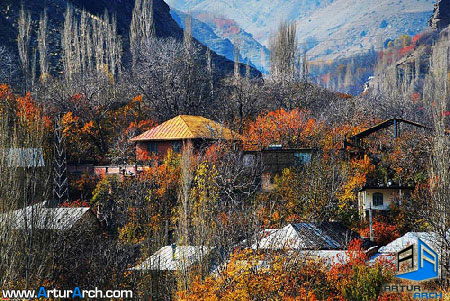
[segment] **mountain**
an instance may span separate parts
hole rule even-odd
[[[299,43],[306,48],[311,59],[331,59],[351,56],[356,53],[368,51],[373,47],[380,47],[388,39],[394,39],[404,34],[413,35],[427,27],[427,22],[433,11],[433,0],[333,0],[188,0],[167,0],[169,5],[181,11],[193,13],[210,13],[234,20],[245,31],[249,33],[258,41],[267,47],[271,34],[276,31],[280,22],[286,20],[296,22]]]
[[[199,41],[203,44],[208,46],[212,50],[219,54],[224,56],[230,60],[234,60],[233,51],[234,51],[234,47],[231,41],[227,39],[224,39],[216,35],[213,29],[206,24],[200,21],[195,18],[192,18],[192,26],[193,36]],[[184,13],[173,9],[172,8],[170,12],[172,17],[177,23],[180,27],[184,29],[185,21],[187,15]]]
[[[9,0],[0,0],[0,46],[5,46],[17,56],[17,45],[16,41],[17,33],[17,22],[21,5],[23,4],[25,10],[31,12],[33,29],[32,40],[32,45],[36,47],[36,34],[38,27],[39,17],[47,7],[49,30],[49,44],[51,55],[50,61],[53,69],[59,64],[60,44],[60,37],[64,19],[64,15],[67,5],[71,5],[79,11],[84,8],[91,15],[102,15],[106,8],[110,14],[115,14],[117,18],[117,29],[123,40],[124,52],[127,53],[129,47],[128,44],[129,28],[135,1],[131,0],[31,0],[24,1]],[[170,12],[170,7],[162,0],[154,0],[154,14],[156,33],[157,37],[171,37],[181,40],[183,36],[183,31],[172,18]],[[212,58],[215,65],[221,73],[231,73],[234,69],[234,63],[224,57],[213,52]],[[261,74],[252,68],[252,73],[255,75]],[[243,73],[246,67],[241,65],[241,69]],[[206,47],[201,46],[205,52]]]
[[[433,29],[441,30],[447,27],[450,23],[450,1],[446,0],[438,0],[438,1],[435,5],[433,13],[433,15],[430,19],[429,24]]]
[[[225,18],[209,13],[192,13],[192,20],[193,36],[205,45],[209,47],[218,54],[222,55],[231,60],[234,60],[234,44],[237,43],[240,45],[240,61],[243,63],[248,63],[264,73],[268,73],[268,69],[266,65],[266,58],[269,58],[270,53],[268,49],[253,38],[252,35],[246,32],[236,24],[234,20]],[[180,27],[184,28],[186,14],[176,9],[171,9],[171,13],[172,17]]]

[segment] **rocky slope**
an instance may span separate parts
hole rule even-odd
[[[234,44],[238,43],[240,46],[240,61],[243,63],[249,63],[260,71],[264,73],[269,72],[265,59],[269,57],[270,53],[268,49],[253,38],[252,35],[243,30],[234,20],[225,18],[209,13],[192,13],[193,20],[192,24],[193,28],[193,36],[205,45],[209,47],[218,54],[222,55],[231,60],[234,60]],[[186,14],[176,9],[171,9],[171,15],[180,27],[184,28]]]
[[[434,11],[432,16],[429,22],[429,24],[433,29],[437,30],[441,30],[449,26],[450,24],[450,0],[439,0],[435,5]]]
[[[33,20],[32,25],[34,30],[32,37],[32,44],[36,45],[36,33],[39,17],[46,7],[49,19],[49,44],[51,52],[51,64],[54,69],[59,60],[60,47],[59,43],[64,14],[67,5],[72,5],[78,9],[86,9],[87,12],[93,15],[100,15],[104,13],[105,9],[108,9],[109,13],[117,15],[118,31],[124,42],[124,51],[127,52],[128,44],[129,28],[134,4],[134,0],[29,0],[23,1],[24,9],[30,11]],[[13,0],[1,0],[0,5],[0,45],[8,47],[11,52],[17,54],[17,46],[16,42],[17,32],[17,22],[21,4],[21,1]],[[183,31],[173,19],[170,14],[170,7],[162,0],[154,0],[154,12],[156,33],[158,37],[172,37],[178,39],[182,39],[183,35]],[[213,52],[213,58],[214,64],[220,68],[221,73],[229,73],[233,71],[233,62]],[[257,70],[253,70],[254,74],[258,74]],[[206,52],[206,46],[202,49]]]

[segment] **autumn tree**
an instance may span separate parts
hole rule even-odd
[[[153,0],[136,0],[134,6],[130,28],[130,50],[132,55],[133,61],[133,70],[137,60],[140,52],[140,48],[150,39],[155,37],[156,33],[155,30],[153,6]]]
[[[29,83],[31,80],[30,50],[31,28],[31,16],[29,12],[26,12],[22,6],[20,11],[18,23],[18,35],[17,39],[19,56],[22,67],[22,73],[25,80],[23,89],[26,91],[30,88]]]
[[[382,285],[392,277],[391,269],[380,263],[370,267],[365,264],[366,257],[361,248],[361,241],[353,241],[344,256],[338,258],[338,262],[331,263],[303,254],[293,252],[289,254],[258,254],[252,250],[237,251],[232,254],[228,262],[217,269],[216,273],[203,280],[199,279],[187,290],[177,291],[177,297],[181,300],[196,300],[200,299],[217,300],[260,300],[262,296],[279,300],[324,300],[328,299],[347,300],[376,300],[380,295]]]
[[[270,145],[275,144],[279,144],[285,147],[299,147],[314,146],[315,141],[314,140],[315,136],[318,132],[319,126],[316,121],[312,118],[308,112],[295,109],[291,111],[286,111],[283,109],[279,109],[279,110],[258,116],[255,121],[249,124],[247,129],[244,133],[244,141],[249,149],[259,149],[266,148]]]
[[[340,216],[341,212],[339,204],[339,193],[342,186],[347,179],[347,175],[342,171],[341,160],[337,157],[329,158],[323,158],[321,154],[317,154],[315,158],[309,163],[288,169],[283,170],[282,174],[275,177],[275,188],[273,201],[278,201],[275,206],[272,205],[273,210],[269,217],[272,221],[281,226],[287,222],[297,222],[303,220],[314,221],[341,220],[350,221],[349,216]],[[353,220],[357,217],[353,215]]]
[[[49,49],[47,33],[48,27],[48,19],[47,12],[46,9],[40,17],[39,23],[38,40],[39,57],[40,75],[41,80],[44,81],[49,77],[49,68],[48,53]]]
[[[94,72],[98,75],[104,76],[109,80],[114,81],[121,70],[122,50],[122,45],[121,40],[117,33],[117,21],[115,16],[110,17],[107,10],[101,18],[92,18],[87,15],[86,11],[83,10],[80,17],[75,16],[73,8],[69,5],[66,10],[63,30],[61,38],[62,52],[62,58],[66,80],[71,81],[74,75],[86,75]]]
[[[282,22],[279,26],[277,34],[272,39],[270,43],[271,57],[271,75],[284,81],[293,80],[296,72],[297,48],[296,26],[295,22],[287,23],[289,22]]]
[[[29,93],[25,96],[18,96],[13,94],[7,85],[0,85],[0,111],[2,117],[0,123],[0,139],[2,147],[0,154],[0,169],[3,177],[0,183],[0,241],[2,245],[0,252],[0,281],[3,287],[9,286],[27,288],[36,287],[44,277],[49,267],[49,259],[45,255],[53,248],[48,244],[47,235],[41,236],[36,232],[37,225],[35,221],[41,217],[39,210],[26,210],[25,208],[33,204],[46,201],[50,194],[51,184],[48,180],[50,174],[49,161],[46,151],[46,136],[47,132],[45,118],[40,107],[33,100]],[[23,214],[22,231],[14,231],[17,222],[7,213],[12,210],[17,210]]]
[[[190,55],[186,55],[186,50],[185,46],[175,39],[159,39],[153,38],[145,42],[141,49],[140,56],[136,64],[136,68],[133,77],[130,77],[130,82],[141,95],[142,93],[144,101],[154,113],[160,122],[181,114],[205,115],[209,112],[211,101],[210,84],[210,80],[205,67],[206,63],[204,55],[201,53],[201,49],[194,43],[190,49]]]
[[[432,142],[432,152],[431,152],[429,173],[430,181],[430,194],[431,198],[429,214],[427,220],[430,224],[433,230],[439,236],[438,243],[440,252],[442,268],[441,277],[448,275],[450,268],[447,263],[450,256],[450,243],[448,236],[450,205],[449,190],[450,192],[450,173],[448,167],[450,164],[450,141],[448,133],[448,127],[449,125],[448,116],[442,113],[448,110],[449,90],[448,72],[449,68],[448,43],[447,39],[443,39],[433,47],[433,53],[431,60],[430,72],[426,79],[426,85],[424,89],[424,96],[433,113],[433,124],[434,134]]]
[[[20,70],[17,65],[16,59],[14,55],[4,46],[0,46],[0,83],[5,83],[10,85],[15,81],[15,77],[17,73],[17,70]]]

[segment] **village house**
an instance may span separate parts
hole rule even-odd
[[[405,201],[411,199],[411,194],[415,187],[397,185],[389,181],[387,186],[376,185],[365,185],[358,193],[358,203],[359,213],[362,220],[368,220],[370,213],[374,216],[379,215],[384,215],[390,210],[393,203],[400,205]]]
[[[349,229],[339,222],[301,222],[289,224],[281,229],[265,229],[261,231],[254,237],[250,248],[263,254],[282,253],[290,254],[290,256],[299,256],[323,260],[326,264],[333,264],[346,259],[349,243],[355,239],[361,239],[359,234]],[[367,253],[372,252],[375,244],[364,238],[362,246]],[[248,244],[245,240],[241,245],[244,247]]]
[[[100,223],[93,211],[88,207],[78,207],[74,208],[62,207],[47,207],[46,202],[33,205],[20,209],[14,210],[1,214],[0,215],[0,224],[7,229],[23,231],[28,230],[63,231],[79,229],[83,229],[83,231],[88,231],[95,232],[101,229]]]
[[[280,146],[276,145],[271,145],[268,149],[264,149],[260,151],[245,151],[243,157],[243,162],[245,167],[253,167],[260,161],[262,169],[261,180],[261,189],[266,192],[274,190],[274,179],[276,175],[280,175],[284,169],[289,168],[296,167],[298,168],[311,162],[313,155],[317,150],[310,148],[306,148],[284,149]]]
[[[211,250],[205,246],[178,246],[175,244],[163,247],[154,253],[153,255],[149,257],[140,264],[131,269],[137,271],[185,271],[192,265],[201,261],[208,255]]]
[[[136,143],[136,161],[144,161],[149,154],[155,154],[163,157],[170,149],[175,152],[180,152],[183,146],[189,142],[193,145],[194,151],[198,151],[220,140],[234,141],[239,142],[241,139],[240,135],[218,123],[212,120],[200,116],[180,115],[163,123],[156,127],[151,129],[130,140]]]
[[[144,261],[129,270],[135,273],[144,275],[147,274],[151,275],[150,289],[157,298],[163,300],[172,293],[170,288],[176,286],[176,275],[184,275],[192,270],[193,266],[203,264],[210,254],[212,249],[205,246],[201,246],[179,245],[173,244],[171,245],[162,247],[152,255],[146,258]],[[145,299],[151,299],[149,295],[145,294]]]
[[[397,258],[397,253],[401,251],[409,246],[414,245],[414,249],[413,254],[418,254],[417,245],[418,238],[425,242],[428,246],[432,248],[436,251],[439,251],[439,243],[440,239],[439,236],[432,232],[407,232],[406,234],[394,240],[385,246],[379,248],[377,252],[372,256],[371,255],[370,261],[372,264],[378,261],[391,262],[395,262]]]
[[[411,200],[411,194],[414,189],[414,184],[396,183],[391,179],[394,177],[388,177],[388,180],[379,178],[368,179],[365,184],[358,192],[358,206],[359,214],[361,219],[371,221],[372,217],[379,215],[386,215],[391,208],[392,204],[402,205],[402,203]],[[392,126],[392,133],[394,141],[400,136],[401,132],[408,130],[405,126],[427,130],[427,127],[418,123],[400,118],[390,118],[356,134],[344,140],[344,146],[350,158],[361,158],[367,154],[367,148],[365,141],[370,135],[383,130],[389,130]],[[376,157],[370,157],[371,161],[374,165],[379,164],[381,159]],[[394,173],[391,169],[389,172]]]
[[[251,245],[252,249],[268,251],[281,250],[346,250],[350,241],[361,237],[356,233],[347,228],[339,222],[299,222],[301,223],[289,224],[283,228],[266,230],[260,233],[261,237],[257,237],[255,242]]]
[[[418,128],[429,129],[429,128],[423,125],[416,122],[411,121],[400,118],[390,118],[379,123],[369,128],[349,137],[344,140],[343,145],[344,149],[349,153],[351,157],[357,157],[362,155],[366,153],[365,145],[364,140],[368,138],[371,135],[379,131],[387,129],[393,127],[392,135],[394,140],[398,138],[402,130],[406,130],[401,127],[401,124]]]

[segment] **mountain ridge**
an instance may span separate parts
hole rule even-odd
[[[268,46],[270,38],[277,29],[280,21],[296,21],[299,43],[307,48],[309,57],[313,59],[332,59],[349,56],[356,51],[360,52],[369,51],[371,47],[381,47],[387,39],[394,39],[404,34],[414,35],[428,27],[428,19],[433,14],[433,0],[418,0],[413,2],[398,0],[356,0],[352,1],[342,0],[296,0],[292,1],[282,0],[234,0],[224,1],[202,0],[191,1],[183,0],[167,0],[168,4],[177,9],[194,13],[206,12],[217,13],[234,20],[247,32],[263,45]]]

